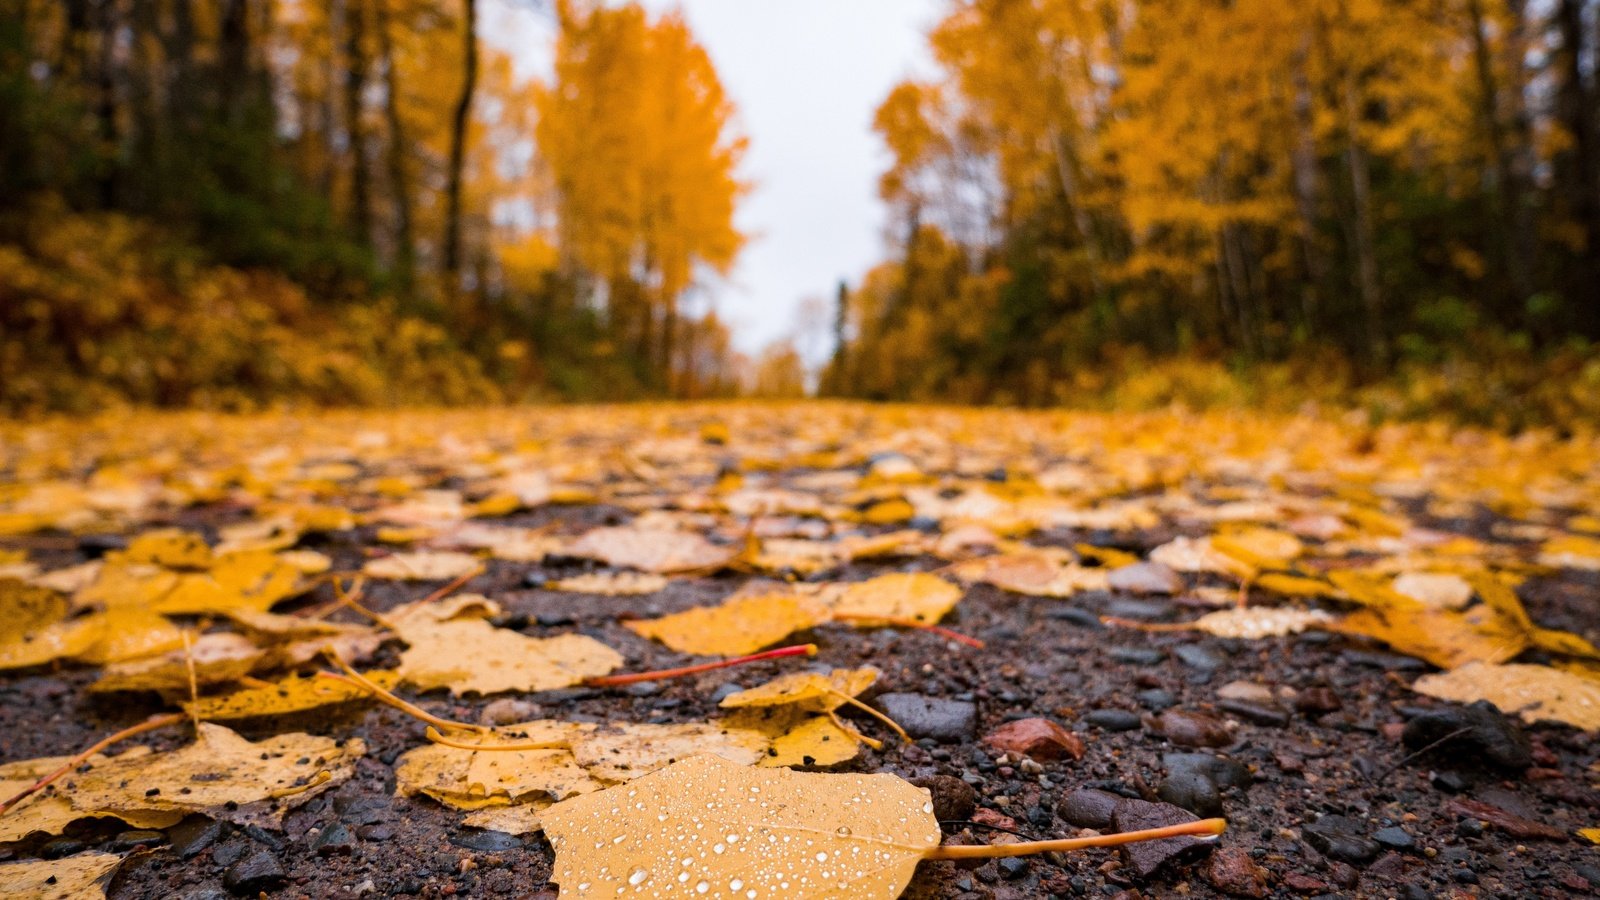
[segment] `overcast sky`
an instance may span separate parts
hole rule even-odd
[[[799,301],[809,294],[831,300],[841,277],[854,284],[865,269],[882,258],[884,209],[877,199],[876,181],[887,162],[887,153],[870,128],[874,109],[898,80],[932,70],[923,37],[943,5],[934,0],[642,0],[651,13],[682,7],[696,36],[712,57],[726,89],[739,108],[739,123],[751,141],[743,173],[756,187],[741,207],[738,224],[753,236],[729,282],[715,288],[717,309],[733,326],[738,347],[751,352],[794,329]],[[540,73],[548,69],[550,21],[520,14],[510,23],[502,10],[485,31],[490,40],[509,48]]]

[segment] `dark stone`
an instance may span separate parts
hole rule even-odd
[[[1206,776],[1222,789],[1251,787],[1254,779],[1248,767],[1237,761],[1218,757],[1203,753],[1165,753],[1162,758],[1163,765],[1171,776],[1184,772],[1198,772]]]
[[[1125,647],[1114,647],[1109,649],[1108,653],[1114,661],[1130,665],[1146,666],[1158,664],[1164,660],[1166,655],[1163,651],[1151,648]]]
[[[166,835],[160,831],[146,830],[130,830],[119,833],[101,848],[107,852],[120,853],[132,851],[140,846],[153,847],[167,843],[168,839]]]
[[[1456,771],[1433,772],[1430,779],[1434,786],[1449,793],[1461,793],[1469,787],[1469,783],[1465,777]]]
[[[334,811],[341,821],[347,824],[356,826],[376,824],[387,819],[390,813],[390,803],[388,799],[368,796],[355,796],[351,797],[339,796],[333,800]]]
[[[1125,844],[1121,849],[1125,864],[1142,878],[1147,878],[1166,866],[1196,861],[1214,849],[1214,843],[1188,836]],[[1113,810],[1111,826],[1117,832],[1161,827],[1197,821],[1198,817],[1174,805],[1122,798]]]
[[[1212,671],[1224,665],[1226,660],[1216,653],[1200,644],[1182,644],[1173,649],[1173,655],[1182,663],[1192,668],[1203,671]]]
[[[1010,879],[1015,879],[1026,875],[1030,867],[1027,859],[1016,857],[1007,857],[999,860],[998,867],[1003,878]]]
[[[1107,614],[1119,618],[1150,621],[1162,619],[1172,615],[1174,605],[1165,601],[1124,599],[1113,599],[1106,607]]]
[[[209,848],[227,834],[229,827],[227,823],[197,815],[191,815],[166,831],[171,844],[171,850],[184,859],[190,859]]]
[[[652,696],[660,692],[661,688],[660,682],[650,681],[632,683],[624,687],[624,693],[636,697],[645,697]]]
[[[1244,700],[1225,699],[1218,702],[1218,707],[1224,711],[1236,715],[1245,720],[1258,725],[1281,728],[1287,726],[1290,720],[1289,714],[1275,705]]]
[[[710,699],[713,704],[718,704],[727,697],[740,692],[744,689],[741,685],[735,682],[728,682],[718,686],[711,695]]]
[[[1045,618],[1063,621],[1078,627],[1090,630],[1104,630],[1105,626],[1093,612],[1080,607],[1061,604],[1053,604],[1045,608]]]
[[[912,784],[930,791],[936,819],[941,822],[970,820],[977,803],[977,793],[974,787],[962,779],[947,775],[937,775],[910,780]]]
[[[1165,564],[1143,561],[1122,566],[1111,570],[1107,573],[1108,585],[1111,589],[1142,595],[1153,594],[1170,595],[1180,593],[1185,587],[1183,578]]]
[[[1346,650],[1340,654],[1340,660],[1354,665],[1369,667],[1386,671],[1422,671],[1428,667],[1427,663],[1417,658],[1398,654],[1368,651]]]
[[[125,550],[128,544],[126,536],[113,534],[88,534],[78,538],[78,549],[91,559],[98,558],[107,552]]]
[[[877,697],[877,704],[888,716],[896,721],[914,738],[926,737],[945,742],[958,742],[971,737],[976,729],[977,711],[975,703],[928,697],[916,694],[888,693]]]
[[[243,827],[242,832],[253,840],[274,850],[282,850],[286,844],[283,839],[258,825],[248,824]]]
[[[1224,812],[1219,786],[1201,771],[1187,770],[1171,775],[1160,784],[1156,794],[1162,801],[1181,807],[1202,817],[1220,817]]]
[[[1400,826],[1390,826],[1379,830],[1372,835],[1372,839],[1382,846],[1396,850],[1411,850],[1415,845],[1415,839]]]
[[[1136,729],[1141,726],[1141,720],[1138,715],[1130,711],[1118,709],[1099,709],[1089,712],[1083,719],[1084,723],[1112,732],[1122,732]]]
[[[1328,858],[1348,863],[1364,863],[1376,858],[1380,850],[1379,844],[1365,836],[1360,823],[1341,815],[1322,815],[1318,820],[1303,827],[1301,832],[1311,846]]]
[[[1124,798],[1107,791],[1089,788],[1085,788],[1070,792],[1061,798],[1056,807],[1056,814],[1074,826],[1099,829],[1107,827],[1111,823],[1114,810]]]
[[[1337,694],[1333,689],[1323,686],[1317,686],[1304,689],[1297,694],[1294,700],[1296,710],[1308,716],[1314,716],[1336,711],[1342,708],[1342,702]]]
[[[212,853],[212,860],[218,867],[225,867],[230,865],[241,858],[252,849],[250,844],[242,840],[232,840],[215,847]]]
[[[1407,722],[1402,733],[1402,742],[1414,752],[1427,748],[1429,754],[1438,753],[1445,758],[1458,759],[1468,754],[1494,766],[1510,770],[1524,770],[1533,763],[1531,744],[1519,725],[1505,716],[1488,701],[1479,701],[1467,706],[1455,706],[1432,711],[1416,717]]]
[[[357,836],[364,840],[379,842],[391,840],[395,835],[395,831],[392,826],[385,824],[373,824],[359,827],[356,832]]]
[[[586,700],[601,696],[601,691],[591,688],[567,688],[540,693],[539,698],[542,703],[549,704],[554,704]]]
[[[271,851],[261,850],[227,867],[223,876],[223,884],[232,894],[249,895],[278,888],[287,881],[287,876],[276,856]]]
[[[61,859],[81,852],[86,849],[86,844],[81,841],[66,837],[57,837],[48,841],[39,848],[38,853],[41,858],[49,860]]]
[[[1151,689],[1137,692],[1135,697],[1141,704],[1152,711],[1159,712],[1175,706],[1178,702],[1177,697],[1170,692],[1162,689]]]
[[[1204,873],[1207,880],[1217,889],[1232,896],[1251,898],[1263,898],[1268,894],[1267,873],[1251,857],[1248,851],[1237,847],[1225,847],[1216,851],[1208,862]]]
[[[477,831],[459,832],[450,836],[450,843],[466,849],[484,852],[505,852],[519,849],[524,846],[520,837],[505,832],[490,830]]]
[[[327,856],[337,854],[350,854],[359,843],[343,823],[336,822],[322,831],[311,844],[313,849],[319,856]]]

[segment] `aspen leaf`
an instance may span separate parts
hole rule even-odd
[[[1324,581],[1307,577],[1274,572],[1260,574],[1251,584],[1256,587],[1285,596],[1306,598],[1337,596],[1337,590]]]
[[[564,895],[606,897],[637,891],[660,897],[705,897],[713,887],[724,897],[817,898],[899,897],[920,860],[941,841],[929,793],[891,775],[801,773],[781,768],[750,768],[706,754],[683,760],[622,786],[562,801],[540,816],[557,855],[553,875]]]
[[[375,578],[415,581],[444,581],[456,578],[480,568],[482,564],[477,557],[466,553],[442,551],[417,551],[396,553],[367,561],[362,569],[363,573]]]
[[[32,631],[9,632],[0,638],[0,671],[43,665],[57,659],[76,657],[87,652],[103,638],[99,620],[91,617],[67,621],[56,622]]]
[[[841,728],[831,719],[825,716],[811,716],[775,738],[766,756],[757,764],[764,767],[813,766],[827,766],[849,761],[860,754],[860,746],[856,737]]]
[[[1252,527],[1214,535],[1210,540],[1213,549],[1253,568],[1283,568],[1304,552],[1304,544],[1296,537],[1288,533],[1266,528]]]
[[[1209,537],[1195,538],[1179,537],[1168,543],[1154,548],[1149,555],[1150,561],[1161,563],[1176,571],[1183,572],[1206,572],[1231,576],[1247,575],[1253,571],[1253,567],[1217,549]]]
[[[410,646],[403,652],[398,670],[403,680],[423,690],[447,686],[453,694],[552,690],[577,684],[588,678],[609,674],[623,663],[622,656],[604,644],[584,635],[566,634],[548,638],[532,638],[508,629],[498,628],[480,619],[453,619],[425,627],[406,628],[400,635]]]
[[[252,551],[219,557],[209,571],[182,575],[172,589],[150,608],[163,613],[195,615],[221,613],[238,608],[265,611],[278,602],[299,592],[301,580],[300,570],[266,551]]]
[[[1104,569],[1087,568],[1039,553],[1010,553],[1002,555],[969,560],[955,564],[949,571],[961,580],[984,582],[1011,592],[1032,596],[1066,598],[1085,590],[1105,590],[1108,586],[1108,575]]]
[[[936,576],[924,573],[894,573],[847,585],[832,605],[833,614],[865,625],[912,621],[924,624],[936,624],[960,601],[963,592],[960,588]]]
[[[721,566],[732,560],[738,551],[725,547],[718,547],[697,534],[663,528],[648,528],[632,526],[595,528],[568,545],[565,551],[569,555],[597,559],[610,566],[660,574],[666,574]]]
[[[260,687],[247,688],[223,695],[203,697],[184,704],[184,708],[200,720],[224,721],[296,713],[343,703],[371,700],[371,695],[363,689],[334,680],[312,676],[292,675],[278,682]],[[397,674],[390,670],[375,670],[364,673],[365,677],[380,687],[389,688],[399,681]]]
[[[784,675],[756,687],[740,691],[725,697],[719,704],[724,708],[773,707],[791,705],[808,712],[824,712],[836,709],[850,698],[856,697],[875,682],[880,673],[876,668],[866,667],[859,669],[835,669],[829,674],[803,672]]]
[[[1578,829],[1576,833],[1590,843],[1600,845],[1600,827],[1588,828]]]
[[[1543,565],[1559,568],[1569,568],[1593,571],[1600,570],[1600,538],[1583,535],[1573,535],[1569,534],[1550,539],[1541,548],[1538,561]]]
[[[447,805],[463,809],[479,809],[507,805],[532,797],[557,800],[579,793],[597,790],[603,786],[575,761],[571,746],[581,733],[595,726],[546,720],[499,727],[484,733],[454,736],[459,743],[486,746],[551,745],[534,749],[504,750],[474,750],[435,742],[409,751],[396,760],[396,790],[402,794],[424,794]]]
[[[108,884],[125,857],[115,854],[93,851],[57,860],[33,860],[0,864],[0,885],[4,885],[8,900],[91,900],[105,897]]]
[[[760,732],[718,723],[655,724],[619,724],[602,726],[583,734],[573,747],[574,758],[593,776],[607,782],[627,781],[679,760],[699,754],[711,754],[739,765],[753,765],[761,760],[770,744],[770,739]]]
[[[656,619],[625,622],[626,627],[643,637],[656,640],[679,652],[696,654],[733,656],[750,654],[777,642],[794,633],[824,623],[832,617],[829,609],[818,600],[792,593],[773,593],[731,599],[716,607],[698,607]]]
[[[507,806],[492,806],[473,811],[463,818],[463,825],[472,827],[518,835],[536,832],[542,829],[541,813],[550,806],[553,801],[541,799],[534,799]]]
[[[186,568],[201,569],[209,567],[212,560],[212,550],[202,537],[196,533],[175,529],[159,529],[142,533],[130,540],[122,555],[130,562],[152,564],[170,568]]]
[[[116,607],[101,613],[97,613],[79,620],[85,626],[94,630],[98,637],[88,649],[76,655],[76,659],[93,664],[103,665],[162,654],[181,648],[183,641],[182,630],[159,614],[138,607]]]
[[[1459,574],[1430,572],[1408,572],[1398,575],[1391,584],[1395,591],[1418,601],[1430,607],[1455,610],[1461,609],[1469,603],[1473,594],[1473,586]]]
[[[1315,610],[1284,608],[1248,607],[1217,610],[1186,624],[1191,628],[1219,637],[1230,638],[1259,639],[1300,633],[1309,628],[1325,627],[1335,620],[1330,614]]]
[[[182,648],[157,656],[108,665],[100,678],[89,689],[96,692],[129,691],[186,692],[189,686],[191,661],[195,682],[202,686],[234,681],[248,674],[267,653],[243,635],[220,632],[205,634],[193,639],[188,650]]]
[[[655,593],[664,589],[669,582],[660,575],[632,572],[618,573],[589,573],[550,582],[545,586],[549,589],[568,592],[585,593],[607,596],[637,596]]]
[[[1428,696],[1464,703],[1487,700],[1506,713],[1516,713],[1529,723],[1544,720],[1559,721],[1585,731],[1600,730],[1600,681],[1546,666],[1519,664],[1497,665],[1473,661],[1448,672],[1425,675],[1413,682],[1412,689]]]
[[[127,811],[114,812],[79,808],[70,801],[70,792],[64,792],[58,783],[26,798],[0,818],[0,843],[19,841],[34,833],[59,834],[72,822],[87,818],[117,818],[137,827],[167,827],[180,819],[181,815],[169,812]],[[69,761],[72,757],[58,756],[19,761],[0,765],[0,796],[9,798],[16,795]],[[135,747],[115,758],[97,754],[90,757],[81,765],[93,769],[115,762],[128,763],[148,757],[151,751],[145,747]]]

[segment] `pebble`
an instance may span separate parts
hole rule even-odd
[[[1192,770],[1175,773],[1164,780],[1156,791],[1160,800],[1181,807],[1202,817],[1220,817],[1224,811],[1220,790],[1217,784],[1204,773]]]
[[[1222,721],[1206,713],[1188,710],[1167,710],[1146,723],[1146,727],[1153,732],[1161,735],[1174,744],[1193,747],[1222,747],[1234,743],[1234,736]]]
[[[1251,857],[1248,851],[1238,847],[1223,847],[1214,852],[1204,871],[1205,878],[1217,889],[1232,896],[1251,898],[1263,898],[1268,894],[1267,873]]]
[[[1273,703],[1276,699],[1271,687],[1257,683],[1244,681],[1232,681],[1218,688],[1215,695],[1220,699],[1251,701],[1261,703]]]
[[[1223,789],[1236,788],[1244,789],[1253,785],[1254,779],[1248,767],[1238,761],[1201,753],[1164,753],[1162,759],[1163,766],[1171,775],[1190,771],[1202,773]]]
[[[48,841],[39,848],[38,853],[41,858],[49,860],[61,859],[83,851],[86,847],[84,842],[66,837],[57,837]]]
[[[1391,826],[1379,830],[1372,835],[1372,839],[1382,846],[1396,850],[1409,850],[1415,847],[1415,838],[1399,826]]]
[[[1357,666],[1363,666],[1388,671],[1421,671],[1428,668],[1427,663],[1417,658],[1398,654],[1368,651],[1346,650],[1340,653],[1340,660]]]
[[[1365,863],[1375,858],[1380,850],[1379,844],[1364,835],[1362,826],[1356,821],[1342,815],[1328,814],[1301,828],[1303,835],[1312,847],[1330,859],[1352,863]]]
[[[375,824],[358,827],[356,834],[362,839],[370,841],[379,842],[391,840],[395,835],[395,830],[387,824]]]
[[[385,798],[358,796],[337,796],[333,803],[334,810],[342,822],[351,825],[370,825],[378,823],[387,818],[390,810],[389,801]]]
[[[490,702],[484,707],[479,716],[480,724],[499,726],[527,722],[539,718],[541,711],[538,705],[527,700],[515,698],[502,698]]]
[[[1141,595],[1150,594],[1172,595],[1181,592],[1185,586],[1183,579],[1171,568],[1160,563],[1146,561],[1129,564],[1110,570],[1107,574],[1107,584],[1112,589]]]
[[[1085,748],[1081,739],[1055,722],[1040,717],[1031,717],[1008,722],[982,738],[982,744],[1006,753],[1019,754],[1035,760],[1057,760],[1069,757],[1075,760],[1082,758]]]
[[[1121,846],[1123,862],[1142,878],[1147,878],[1167,865],[1193,862],[1215,849],[1214,842],[1201,840],[1190,835],[1158,840],[1138,842]],[[1174,805],[1125,798],[1120,800],[1113,811],[1111,826],[1118,832],[1161,827],[1196,821],[1198,817]]]
[[[743,690],[743,686],[735,682],[728,682],[720,685],[713,692],[710,699],[715,704],[719,704],[724,699]]]
[[[1182,663],[1192,668],[1202,671],[1213,671],[1225,664],[1226,660],[1215,652],[1200,644],[1181,644],[1173,649],[1173,655]]]
[[[1056,620],[1063,621],[1078,627],[1090,630],[1104,630],[1105,626],[1093,612],[1076,606],[1060,605],[1046,606],[1045,617]]]
[[[343,823],[335,822],[320,833],[312,843],[313,850],[320,856],[352,853],[358,842]]]
[[[1079,827],[1100,829],[1110,825],[1115,808],[1124,798],[1107,791],[1088,788],[1073,791],[1063,796],[1056,806],[1056,814],[1069,823]]]
[[[504,852],[521,849],[524,845],[522,839],[515,835],[495,830],[457,832],[449,837],[450,844],[470,850],[492,853]]]
[[[1342,701],[1334,690],[1325,686],[1315,686],[1300,691],[1294,699],[1294,705],[1297,711],[1308,716],[1314,716],[1336,711],[1342,708]]]
[[[624,693],[634,697],[648,697],[657,694],[661,689],[660,683],[655,681],[645,681],[631,684],[624,687]]]
[[[926,737],[946,742],[958,742],[972,736],[976,730],[977,713],[976,704],[969,702],[933,698],[915,694],[887,693],[879,696],[877,702],[882,711],[897,722],[914,738]]]
[[[100,533],[83,535],[78,540],[78,548],[90,559],[98,558],[108,552],[125,550],[128,545],[127,538],[121,535]]]
[[[1147,708],[1157,712],[1168,709],[1176,705],[1178,701],[1176,696],[1170,692],[1163,689],[1156,688],[1138,692],[1134,697]]]
[[[116,853],[130,852],[140,846],[152,847],[168,843],[168,837],[160,831],[146,830],[129,830],[119,833],[101,848],[107,852]]]
[[[1414,752],[1433,745],[1428,754],[1438,753],[1442,758],[1460,759],[1463,754],[1469,754],[1497,767],[1519,771],[1528,768],[1533,762],[1531,744],[1519,725],[1504,715],[1486,701],[1478,701],[1470,705],[1446,707],[1419,715],[1407,722],[1402,733],[1402,743]]]
[[[1092,711],[1085,715],[1083,721],[1088,724],[1110,732],[1122,732],[1136,729],[1141,726],[1141,719],[1137,714],[1127,710],[1117,709],[1100,709]]]
[[[184,859],[192,858],[210,847],[227,834],[228,823],[193,814],[166,831],[171,845],[171,850]]]
[[[1113,647],[1108,650],[1108,654],[1114,661],[1130,665],[1146,666],[1158,664],[1167,657],[1164,651],[1152,648],[1126,647]]]
[[[1124,599],[1114,599],[1106,606],[1106,614],[1113,617],[1146,621],[1168,618],[1174,611],[1173,605],[1165,601]]]
[[[977,792],[973,786],[962,779],[947,775],[936,775],[911,780],[912,784],[928,790],[931,795],[936,819],[942,822],[967,820],[971,818],[977,802]]]
[[[1287,726],[1290,720],[1289,714],[1274,704],[1243,700],[1233,700],[1225,699],[1218,702],[1218,708],[1257,725],[1281,728]]]
[[[1026,875],[1030,867],[1028,860],[1017,857],[1007,857],[999,860],[998,867],[1002,876],[1007,879],[1016,879]]]
[[[227,867],[223,876],[223,884],[232,894],[247,895],[275,889],[286,882],[287,876],[276,856],[268,850],[261,850]]]

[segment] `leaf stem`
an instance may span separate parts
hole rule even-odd
[[[678,668],[636,673],[592,677],[584,680],[585,685],[593,687],[612,687],[650,681],[680,677],[748,663],[794,656],[815,656],[819,650],[815,644],[788,646],[745,656]]]
[[[1079,838],[1033,841],[994,845],[944,845],[931,849],[924,858],[939,860],[1013,857],[1100,847],[1109,847],[1138,842],[1184,836],[1213,838],[1223,833],[1226,827],[1225,819],[1211,818],[1158,828]]]
[[[458,576],[420,600],[417,605],[426,605],[444,598],[470,581],[485,571],[485,566],[480,562],[474,568]]]
[[[848,704],[865,712],[890,727],[904,741],[909,743],[913,740],[906,731],[896,722],[886,714],[841,691],[829,687],[824,690]]]
[[[0,804],[0,815],[4,815],[23,800],[46,787],[81,764],[90,757],[118,742],[142,733],[185,721],[188,715],[180,712],[153,716],[143,722],[117,732],[99,741],[70,759],[59,768],[38,780],[32,785]]]
[[[571,741],[530,741],[518,743],[492,744],[460,742],[446,737],[430,725],[425,731],[425,737],[431,742],[453,748],[474,751],[506,751],[510,752],[552,749],[565,749],[571,746]]]

